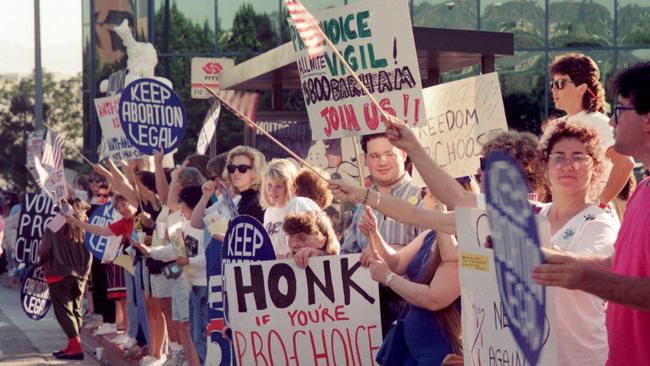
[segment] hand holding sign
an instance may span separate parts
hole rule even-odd
[[[387,123],[386,135],[389,141],[395,146],[407,152],[408,152],[414,147],[420,144],[415,135],[408,126],[402,121],[394,117],[392,117]]]
[[[339,179],[331,179],[329,181],[328,188],[332,193],[336,199],[343,201],[355,203],[360,203],[363,199],[365,190],[366,189],[358,185],[352,184]]]
[[[542,252],[545,259],[545,263],[534,268],[533,273],[533,279],[537,284],[545,286],[555,286],[570,289],[579,289],[584,288],[584,281],[587,272],[594,269],[578,256],[569,252],[554,249],[542,248]]]

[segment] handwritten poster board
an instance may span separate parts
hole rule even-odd
[[[95,106],[102,133],[102,147],[110,159],[114,161],[118,161],[122,159],[129,160],[138,158],[143,155],[129,140],[122,129],[118,113],[120,94],[94,99]]]
[[[505,306],[500,297],[495,268],[494,251],[485,247],[486,239],[490,232],[486,210],[458,207],[455,212],[458,224],[458,239],[460,255],[460,269],[463,345],[465,366],[496,365],[527,365],[525,352],[518,344],[510,330],[511,324],[505,314]],[[546,303],[544,313],[544,325],[540,329],[542,336],[542,345],[537,364],[541,366],[557,365],[557,339],[555,323],[555,306],[552,288],[547,290]]]
[[[430,157],[450,174],[455,177],[461,177],[475,174],[479,166],[481,148],[491,134],[508,129],[497,73],[490,73],[438,85],[423,89],[424,105],[427,121],[422,128],[416,129],[416,134]],[[414,170],[414,178],[417,183],[423,183],[419,174]]]
[[[369,271],[359,263],[360,254],[350,255],[311,257],[307,268],[299,269],[292,259],[275,261],[231,263],[225,266],[225,275],[228,291],[229,325],[232,329],[232,339],[236,350],[235,359],[239,365],[265,364],[269,365],[304,364],[375,365],[374,359],[382,342],[378,286],[371,278]]]
[[[15,259],[18,263],[35,264],[39,261],[38,252],[44,232],[49,222],[56,213],[54,202],[48,196],[43,193],[26,193],[24,203],[18,223],[16,239],[16,254]]]
[[[408,0],[375,0],[311,12],[319,21],[323,30],[383,109],[414,126],[424,122],[424,108],[422,104],[422,88],[410,16]],[[385,130],[381,117],[381,113],[363,92],[332,50],[327,47],[324,55],[311,59],[293,25],[289,20],[291,36],[296,53],[299,75],[314,140],[369,134]]]

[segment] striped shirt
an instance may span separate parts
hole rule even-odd
[[[420,228],[413,225],[404,224],[394,219],[384,215],[375,209],[372,210],[377,218],[379,232],[387,244],[394,245],[404,246],[409,243],[421,232]],[[368,244],[367,239],[359,229],[358,226],[364,212],[363,205],[358,204],[355,208],[355,212],[350,227],[350,231],[341,247],[341,254],[355,253],[359,253],[365,249]],[[421,188],[412,184],[412,179],[408,173],[405,173],[403,177],[394,184],[390,189],[390,194],[395,197],[400,198],[418,206],[421,204]],[[370,189],[377,190],[378,186],[374,183]]]

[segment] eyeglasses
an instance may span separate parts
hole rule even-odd
[[[95,195],[98,197],[104,198],[108,198],[112,195],[108,194],[105,194],[99,193]]]
[[[393,160],[396,156],[397,154],[395,150],[391,150],[393,151],[389,151],[379,154],[381,153],[374,153],[368,154],[368,160],[373,162],[377,162],[381,159],[386,161]]]
[[[587,167],[591,163],[593,159],[589,155],[583,154],[578,154],[568,157],[563,154],[559,153],[555,153],[549,155],[549,162],[552,166],[556,167],[565,166],[568,164],[574,169],[582,168]]]
[[[482,156],[480,158],[480,169],[483,171],[485,171],[486,167],[486,158]]]
[[[576,85],[578,84],[570,80],[564,79],[559,79],[557,80],[551,80],[549,83],[549,89],[553,89],[553,87],[554,87],[559,90],[563,90],[566,85],[566,83],[570,83]]]
[[[614,124],[617,125],[618,125],[618,119],[620,118],[620,114],[625,111],[630,110],[635,110],[635,108],[633,107],[629,107],[621,105],[616,105],[613,110],[612,114],[614,117]]]
[[[250,169],[252,169],[252,166],[243,164],[237,165],[236,165],[231,164],[227,166],[227,169],[230,174],[233,174],[235,171],[236,170],[240,172],[241,173],[245,173]]]

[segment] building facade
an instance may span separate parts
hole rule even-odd
[[[650,3],[646,0],[408,0],[414,26],[511,32],[515,39],[515,55],[497,59],[509,127],[537,132],[540,124],[553,110],[548,81],[547,67],[555,56],[567,52],[581,52],[593,57],[600,66],[602,79],[606,86],[616,71],[636,61],[650,59]],[[199,126],[207,107],[206,101],[189,98],[190,62],[193,57],[230,57],[240,62],[289,41],[284,0],[83,0],[83,58],[84,153],[94,157],[100,140],[100,131],[93,103],[94,98],[100,97],[99,82],[126,65],[124,50],[120,40],[110,29],[126,18],[132,26],[137,39],[153,43],[158,52],[159,62],[155,74],[169,78],[184,102],[192,131]],[[302,0],[309,11],[356,2],[352,0]],[[442,75],[442,82],[476,74],[480,71],[477,66]],[[302,107],[298,94],[287,98],[287,109]],[[263,98],[260,110],[269,109],[269,97]],[[194,146],[191,140],[183,145]]]

